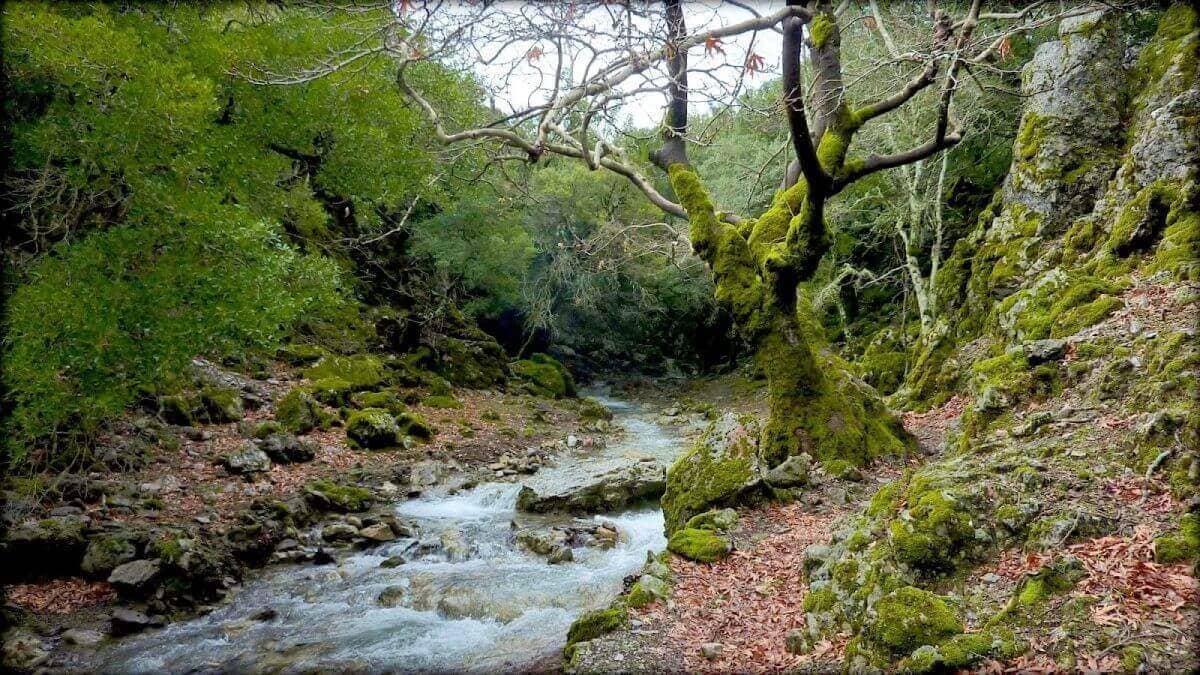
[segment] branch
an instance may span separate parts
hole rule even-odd
[[[822,169],[815,151],[809,128],[805,110],[800,67],[800,54],[803,43],[803,29],[804,21],[799,18],[793,17],[785,20],[784,28],[782,61],[784,92],[784,100],[793,147],[800,171],[804,175],[810,190],[816,193],[823,192],[829,178]],[[789,176],[785,177],[785,188],[796,182],[789,170]]]
[[[667,0],[666,9],[668,28],[667,46],[673,49],[668,66],[669,79],[668,90],[668,108],[663,133],[664,143],[662,148],[651,155],[651,160],[665,172],[674,164],[689,164],[686,151],[687,113],[687,50],[678,45],[686,34],[686,27],[681,0]]]

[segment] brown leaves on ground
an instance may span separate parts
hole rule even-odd
[[[665,632],[667,642],[678,647],[690,672],[720,672],[752,666],[755,672],[790,670],[812,660],[839,660],[846,640],[842,639],[819,644],[813,653],[802,657],[785,651],[786,633],[804,625],[802,604],[808,588],[801,577],[805,547],[827,541],[840,511],[814,513],[802,504],[773,505],[760,510],[742,512],[744,530],[766,534],[751,550],[736,550],[728,558],[710,565],[676,558],[672,564],[677,580],[669,607],[659,603],[645,611],[645,618]],[[700,655],[700,644],[717,641],[723,645],[721,657],[710,662]]]
[[[94,582],[79,578],[65,578],[36,583],[10,585],[7,592],[8,601],[12,604],[36,613],[66,614],[88,607],[106,603],[116,599],[116,593],[110,584],[103,582]]]

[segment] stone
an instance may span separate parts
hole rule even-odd
[[[547,558],[547,562],[551,564],[557,564],[565,562],[571,562],[574,558],[572,549],[565,546],[558,546],[550,552]]]
[[[391,556],[384,560],[380,565],[381,568],[388,569],[399,567],[407,562],[403,556],[395,555],[397,556]]]
[[[419,488],[423,488],[435,485],[439,482],[445,471],[444,465],[440,462],[429,460],[416,463],[412,466],[410,472],[410,485]]]
[[[701,655],[705,658],[711,661],[720,658],[723,652],[723,646],[721,643],[711,642],[701,644],[700,649]]]
[[[307,462],[315,458],[318,446],[312,442],[298,439],[295,435],[283,433],[276,433],[268,436],[261,441],[259,446],[272,461],[283,464]]]
[[[7,538],[8,550],[4,557],[11,561],[20,561],[11,566],[15,571],[32,576],[47,574],[70,573],[77,571],[87,544],[85,533],[88,521],[85,516],[74,514],[25,521],[10,530]]]
[[[267,607],[250,615],[249,618],[252,621],[264,622],[273,620],[277,618],[279,614],[277,610],[273,608]]]
[[[471,548],[464,534],[460,529],[449,527],[442,531],[439,537],[439,542],[442,549],[450,561],[461,561],[466,559],[470,556]]]
[[[249,475],[269,471],[271,467],[271,459],[266,453],[259,449],[252,442],[247,442],[240,449],[225,456],[221,462],[229,473],[237,475]]]
[[[1024,354],[1031,365],[1057,360],[1065,354],[1067,346],[1065,340],[1057,339],[1041,339],[1028,342],[1023,345]]]
[[[385,588],[377,597],[377,603],[381,606],[389,608],[396,607],[403,603],[408,596],[408,589],[400,585],[395,585]]]
[[[27,629],[18,628],[8,632],[5,636],[0,652],[5,670],[11,669],[15,671],[31,671],[44,663],[49,657],[49,653],[39,637]]]
[[[346,430],[347,438],[359,447],[367,449],[382,449],[397,445],[400,435],[400,429],[394,416],[387,411],[379,408],[367,408],[352,413],[346,423]]]
[[[359,534],[364,537],[373,541],[380,542],[390,541],[397,538],[390,525],[381,522],[364,528],[360,530]]]
[[[314,565],[327,565],[336,563],[336,558],[323,548],[318,547],[313,556],[312,560]]]
[[[140,559],[125,563],[115,568],[108,578],[108,582],[114,585],[121,592],[132,595],[143,595],[147,593],[160,572],[161,564],[159,560]]]
[[[811,649],[811,642],[803,629],[796,628],[789,631],[785,637],[785,650],[792,654],[800,655],[807,654]]]
[[[798,455],[789,456],[780,464],[768,470],[763,477],[764,481],[770,486],[783,488],[808,485],[810,471],[812,466],[812,459],[806,452]]]
[[[665,485],[665,476],[661,465],[618,459],[598,461],[590,465],[587,472],[564,476],[560,474],[543,480],[544,472],[528,480],[517,496],[517,510],[536,513],[558,512],[595,513],[611,511],[637,501],[662,495]]]
[[[668,540],[668,550],[687,559],[703,562],[712,562],[726,557],[731,552],[731,546],[728,540],[708,529],[683,528],[673,533]]]
[[[133,560],[137,557],[137,547],[128,534],[124,533],[102,535],[94,538],[89,543],[80,567],[85,574],[93,577],[106,578],[116,567]]]
[[[80,646],[93,646],[98,644],[104,639],[104,635],[100,631],[73,628],[65,631],[61,634],[62,639],[65,644]]]
[[[140,632],[149,627],[156,627],[164,625],[164,620],[160,617],[152,617],[142,612],[126,608],[117,608],[111,613],[110,634],[117,636],[122,636]]]
[[[348,541],[352,540],[360,534],[359,530],[349,523],[340,522],[342,523],[333,523],[322,528],[321,535],[324,540],[330,542]]]
[[[573,434],[567,435],[566,443],[568,448],[574,449],[579,445],[579,441],[578,437]]]

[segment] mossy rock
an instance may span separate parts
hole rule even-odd
[[[464,407],[463,403],[452,396],[448,395],[431,395],[422,400],[422,405],[436,409],[460,409]]]
[[[710,529],[684,528],[675,532],[669,537],[667,547],[669,551],[688,559],[701,562],[713,562],[724,558],[731,552],[731,546],[728,540]]]
[[[428,423],[425,418],[418,414],[413,412],[403,412],[396,416],[396,422],[400,435],[426,441],[430,440],[436,432],[433,426]]]
[[[943,598],[931,592],[908,585],[890,592],[875,603],[872,614],[864,622],[862,636],[871,644],[885,651],[893,657],[907,656],[923,645],[936,646],[963,632],[962,620]]]
[[[459,331],[459,337],[441,337],[436,342],[437,357],[432,366],[435,371],[451,383],[470,388],[491,388],[501,385],[508,376],[503,348],[489,335],[473,327],[465,327]]]
[[[379,408],[367,408],[351,413],[346,424],[346,432],[348,440],[357,447],[365,449],[380,449],[396,446],[399,441],[400,431],[394,416],[386,410]]]
[[[538,353],[533,355],[527,360],[519,360],[510,365],[510,369],[514,376],[522,381],[522,387],[534,395],[550,398],[561,398],[574,397],[576,393],[573,378],[562,364],[548,355]]]
[[[352,391],[362,391],[376,388],[386,383],[389,375],[381,360],[375,355],[359,355],[350,356],[327,356],[313,366],[303,371],[303,375],[314,382],[329,378],[336,378],[347,383]]]
[[[566,647],[563,654],[569,659],[573,655],[576,644],[594,639],[608,633],[624,628],[628,623],[628,609],[623,605],[617,605],[608,609],[596,610],[585,613],[573,622],[568,631]]]
[[[1181,518],[1180,527],[1178,532],[1156,539],[1154,543],[1155,549],[1155,561],[1167,564],[1185,562],[1200,558],[1200,516],[1195,513],[1188,513]]]
[[[889,538],[897,560],[915,569],[930,572],[944,571],[954,565],[954,557],[973,536],[974,530],[971,514],[949,492],[933,489],[923,493],[910,489],[908,496],[910,501],[909,518],[893,520],[889,529]]]
[[[251,429],[250,434],[253,438],[261,440],[273,435],[283,432],[283,427],[279,422],[272,420],[268,420],[257,424]]]
[[[701,438],[668,469],[666,487],[662,500],[667,534],[681,527],[691,518],[712,508],[735,501],[744,493],[756,485],[758,469],[757,449],[758,425],[750,417],[740,418],[730,413],[712,423]]]
[[[337,484],[331,481],[322,479],[310,482],[305,487],[305,498],[314,508],[324,511],[349,512],[362,512],[367,510],[374,504],[374,497],[370,491],[361,487]]]
[[[312,381],[305,387],[318,401],[329,406],[338,407],[346,405],[349,401],[351,395],[355,388],[351,383],[339,377],[328,377]]]
[[[204,418],[213,423],[220,423],[240,421],[243,417],[242,399],[238,391],[228,387],[210,385],[202,388],[199,393],[199,398]]]
[[[277,358],[292,366],[305,366],[313,364],[328,356],[328,351],[317,345],[298,343],[293,343],[279,347],[276,353]]]
[[[605,420],[610,420],[614,417],[612,410],[595,399],[588,397],[583,397],[579,399],[580,405],[580,418],[586,421]]]
[[[956,635],[936,645],[925,645],[918,648],[898,665],[898,671],[904,673],[935,673],[955,672],[969,667],[989,657],[1004,659],[1015,657],[1023,650],[1009,630],[998,630]]]
[[[709,530],[719,532],[729,531],[737,526],[738,520],[738,513],[733,509],[728,508],[717,510],[712,510],[693,517],[686,523],[685,528]]]
[[[649,574],[644,574],[633,585],[625,597],[626,604],[632,608],[641,608],[660,600],[664,600],[670,595],[670,588],[663,579]]]
[[[292,433],[303,434],[318,428],[327,428],[332,425],[335,418],[334,413],[327,411],[305,388],[297,387],[289,391],[276,402],[275,409],[275,419],[284,429]]]
[[[350,404],[359,409],[372,408],[381,408],[394,415],[398,415],[408,410],[395,391],[378,391],[376,392],[361,392],[350,395]]]

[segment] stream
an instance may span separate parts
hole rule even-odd
[[[269,570],[243,587],[230,602],[210,614],[116,642],[100,650],[93,668],[110,672],[199,672],[236,671],[301,672],[316,670],[473,672],[556,669],[569,625],[581,612],[606,606],[621,590],[623,578],[641,568],[648,552],[665,548],[662,513],[655,504],[587,519],[615,523],[620,540],[613,549],[574,548],[574,562],[553,565],[515,545],[511,523],[542,526],[571,524],[573,517],[518,514],[514,507],[522,482],[492,482],[456,494],[432,493],[393,506],[398,517],[417,526],[419,540],[406,539],[339,556],[337,566],[281,566]],[[606,447],[565,453],[535,475],[538,482],[563,480],[621,457],[650,455],[666,466],[683,447],[677,430],[662,427],[639,405],[592,393],[614,412],[614,423],[626,431]],[[460,533],[468,551],[436,544]],[[409,562],[389,569],[379,566],[387,557],[402,554]],[[376,599],[386,590],[400,601],[393,607],[381,606]],[[266,609],[277,613],[269,621],[252,619]]]

